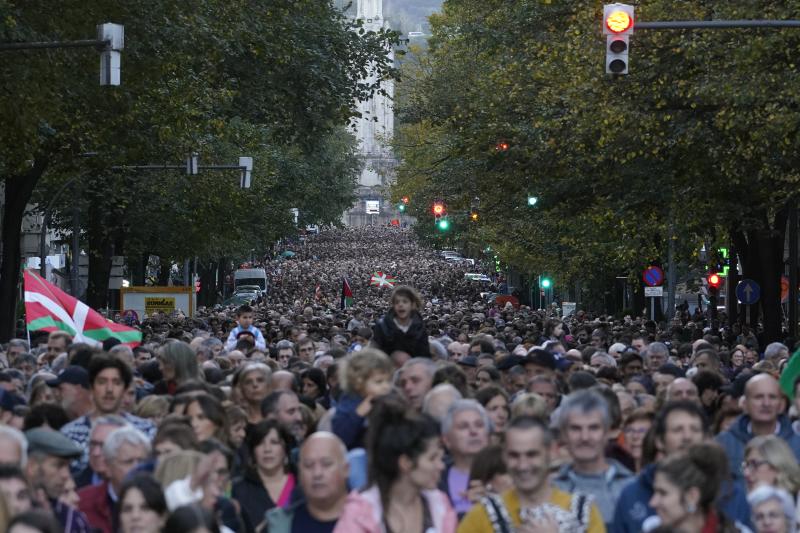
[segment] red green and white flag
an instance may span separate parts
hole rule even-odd
[[[370,285],[380,287],[378,288],[388,287],[392,288],[396,283],[396,279],[392,275],[377,271],[372,274],[370,281]]]
[[[24,273],[24,293],[27,327],[29,331],[65,331],[73,337],[73,342],[81,342],[100,347],[104,340],[112,337],[131,347],[135,347],[142,343],[142,333],[135,329],[111,322],[79,300],[69,295],[34,272],[27,269]]]
[[[343,310],[348,308],[352,306],[354,301],[352,290],[350,286],[349,282],[345,276],[343,279],[340,305]]]

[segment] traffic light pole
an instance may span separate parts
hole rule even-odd
[[[710,20],[708,21],[670,21],[636,22],[635,27],[635,31],[642,30],[660,30],[683,29],[727,29],[750,28],[783,28],[800,27],[800,20]]]

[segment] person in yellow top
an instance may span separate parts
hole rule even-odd
[[[538,418],[524,416],[513,419],[506,430],[503,456],[515,487],[499,496],[488,494],[468,512],[458,527],[457,533],[606,533],[604,521],[591,496],[578,493],[570,494],[551,486],[549,480],[551,435],[545,424]]]

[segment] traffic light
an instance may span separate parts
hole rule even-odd
[[[552,281],[550,278],[546,277],[542,277],[541,280],[541,288],[544,289],[549,289],[552,285]]]
[[[627,74],[629,65],[628,59],[629,51],[629,38],[634,30],[634,6],[626,4],[608,4],[604,6],[604,15],[603,32],[607,39],[606,60],[606,73],[615,74]]]
[[[510,149],[510,145],[508,141],[504,140],[500,140],[496,143],[495,148],[496,152],[506,152]]]
[[[406,207],[406,206],[403,202],[399,203],[397,207],[398,209],[401,213],[405,211]]]
[[[401,199],[401,203],[405,205],[408,205],[410,201],[410,198],[407,196],[403,196]]]
[[[473,210],[470,214],[470,220],[473,222],[477,222],[479,219],[479,214],[477,211]]]
[[[445,217],[446,218],[442,218],[437,222],[437,226],[440,231],[446,231],[448,230],[450,225],[449,220]]]
[[[444,203],[440,201],[436,201],[433,205],[432,209],[434,216],[434,224],[437,229],[441,230],[445,230],[449,227],[449,223],[447,222],[445,217],[446,213],[446,209]],[[443,222],[445,227],[442,227]]]
[[[722,278],[717,272],[713,272],[708,274],[707,279],[708,287],[711,289],[718,290],[722,283]]]
[[[534,196],[528,196],[527,201],[527,205],[530,207],[534,207],[538,202],[538,197]]]

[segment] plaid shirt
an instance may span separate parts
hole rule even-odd
[[[91,428],[91,418],[87,415],[76,419],[63,426],[60,431],[83,450],[83,455],[71,463],[71,470],[74,476],[88,466],[89,446]],[[137,429],[141,431],[151,439],[155,436],[156,428],[150,420],[140,418],[128,413],[121,413],[120,416]]]

